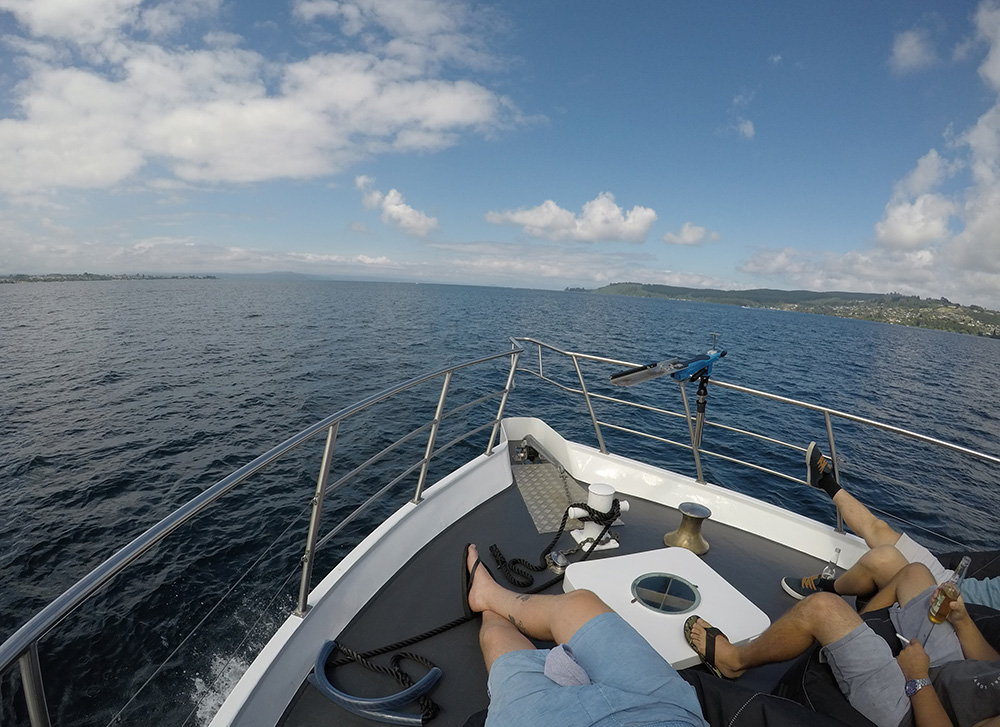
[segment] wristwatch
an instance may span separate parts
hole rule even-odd
[[[918,691],[924,687],[931,685],[932,681],[928,678],[922,678],[909,680],[905,683],[905,694],[909,697],[914,696]]]

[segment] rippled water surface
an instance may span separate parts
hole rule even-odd
[[[117,549],[212,483],[313,422],[392,384],[454,362],[507,350],[509,335],[529,335],[563,348],[641,362],[702,353],[716,330],[729,354],[717,367],[714,378],[852,412],[995,454],[1000,423],[1000,341],[811,315],[682,302],[510,289],[400,284],[203,280],[164,280],[0,285],[0,636],[4,637]],[[295,570],[322,443],[317,441],[266,472],[224,507],[199,519],[143,558],[134,572],[114,582],[89,606],[57,627],[41,648],[51,711],[58,725],[151,724],[203,722],[229,674],[237,673],[293,604]],[[999,506],[995,468],[836,421],[842,477],[851,489],[872,504],[976,547],[994,546]],[[347,470],[371,455],[363,444],[385,445],[432,414],[438,390],[421,390],[352,424],[337,452]],[[730,391],[711,389],[708,414],[800,444],[826,437],[822,415],[766,405],[755,409]],[[706,458],[707,478],[831,523],[830,501],[804,488]],[[582,402],[520,375],[509,413],[528,413],[541,404],[555,428],[590,445],[597,442]],[[678,388],[666,380],[612,392],[605,368],[589,365],[593,391],[675,408]],[[597,404],[600,418],[627,426],[643,425],[681,440],[686,430],[650,414],[632,414]],[[753,458],[752,445],[726,432],[708,429],[704,446],[725,456]],[[0,724],[22,724],[24,717],[12,674],[0,681]],[[762,446],[770,467],[802,477],[801,454]],[[487,375],[456,376],[451,397],[479,395]],[[661,448],[652,459],[694,474],[687,453]],[[612,451],[636,456],[637,443],[610,431],[606,439]],[[226,594],[236,619],[216,619],[215,605]],[[382,484],[376,472],[358,485],[362,500]],[[573,371],[546,362],[546,372],[572,383]],[[333,563],[353,543],[351,527],[344,542],[325,556]],[[487,371],[502,385],[505,368],[498,363]],[[333,500],[331,518],[352,505]],[[188,642],[183,639],[202,620],[207,626]],[[946,542],[920,535],[941,549],[954,549]]]

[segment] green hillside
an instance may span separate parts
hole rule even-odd
[[[594,294],[661,298],[793,311],[883,322],[1000,338],[1000,313],[977,306],[964,306],[953,303],[944,298],[934,299],[891,293],[861,293],[837,291],[820,292],[800,290],[790,291],[769,289],[738,290],[734,291],[625,282],[615,283],[587,292]]]

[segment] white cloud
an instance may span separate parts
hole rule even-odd
[[[30,245],[10,245],[5,219],[0,215],[0,256],[11,264],[5,270],[29,272],[74,271],[86,270],[98,273],[144,272],[151,273],[271,272],[275,270],[293,270],[307,273],[336,275],[351,274],[365,275],[396,274],[407,266],[384,255],[372,254],[347,255],[297,251],[281,252],[244,247],[214,245],[185,236],[154,236],[125,241],[60,239],[56,234],[46,238],[35,237]]]
[[[294,0],[293,11],[298,17],[310,21],[324,17],[341,21],[347,34],[356,34],[373,25],[383,28],[397,37],[416,36],[424,37],[458,32],[467,12],[463,6],[454,2],[442,2],[438,0],[395,0],[388,2],[381,0]]]
[[[137,23],[138,27],[154,36],[164,36],[176,33],[190,20],[215,16],[221,4],[221,0],[164,0],[157,4],[143,8]]]
[[[386,224],[396,226],[405,233],[420,237],[424,237],[439,227],[437,219],[411,207],[405,203],[402,194],[395,189],[390,189],[386,194],[374,188],[375,178],[362,175],[355,178],[355,186],[363,195],[363,204],[370,209],[380,208],[382,212],[381,219]]]
[[[942,157],[936,149],[932,149],[919,160],[916,167],[897,185],[897,194],[914,196],[925,194],[935,189],[946,177],[951,175],[956,169],[956,164]]]
[[[994,91],[1000,91],[1000,4],[994,0],[986,0],[978,6],[975,16],[977,38],[988,43],[989,47],[988,55],[979,68],[979,75],[990,84]]]
[[[887,205],[883,219],[875,225],[876,234],[880,243],[888,247],[903,249],[915,249],[942,242],[948,238],[950,234],[948,223],[950,218],[956,211],[956,205],[950,200],[938,194],[922,194],[913,201],[901,200],[891,202]]]
[[[242,183],[288,178],[304,179],[340,173],[356,161],[387,152],[438,150],[458,143],[466,134],[489,135],[524,120],[509,99],[461,76],[466,67],[463,52],[478,45],[467,14],[452,14],[452,0],[337,3],[340,14],[358,11],[364,19],[391,31],[363,39],[363,49],[317,54],[292,62],[271,62],[256,51],[240,48],[242,39],[230,33],[207,33],[202,49],[189,41],[172,44],[162,39],[218,11],[222,0],[168,0],[146,7],[137,0],[0,0],[0,13],[11,12],[25,31],[7,44],[21,54],[23,74],[7,102],[13,113],[0,120],[0,193],[19,194],[69,187],[111,187],[132,180],[146,168],[164,167],[178,179],[197,182]],[[333,5],[298,3],[300,17],[320,17],[319,9]],[[393,44],[405,39],[405,48]]]
[[[950,220],[958,211],[958,207],[953,200],[934,191],[944,179],[954,173],[959,165],[942,157],[937,150],[932,149],[918,161],[915,168],[895,185],[893,196],[887,204],[882,220],[875,225],[876,238],[880,245],[889,248],[915,250],[946,241],[951,235]]]
[[[747,108],[753,100],[756,94],[756,90],[752,89],[744,89],[732,99],[732,107],[736,109]]]
[[[500,212],[489,211],[485,218],[489,223],[520,225],[526,235],[553,240],[570,240],[583,242],[614,241],[640,242],[645,240],[649,230],[657,218],[655,211],[647,207],[635,206],[627,212],[617,205],[612,194],[605,192],[585,204],[579,217],[549,200],[534,208]]]
[[[298,19],[309,22],[332,22],[338,24],[342,33],[369,43],[386,33],[391,37],[380,47],[386,55],[420,66],[458,60],[464,65],[472,67],[490,66],[494,62],[486,48],[484,39],[497,30],[497,23],[487,8],[478,6],[472,14],[467,5],[456,0],[318,0],[293,0],[293,13]],[[479,33],[466,32],[472,26],[484,31]]]
[[[708,240],[716,241],[720,239],[719,233],[713,231],[709,232],[705,227],[695,225],[689,221],[684,223],[678,234],[670,233],[666,233],[662,239],[666,242],[678,245],[695,246],[699,245]]]
[[[648,255],[623,253],[620,249],[613,252],[602,252],[594,248],[567,247],[560,245],[546,246],[482,242],[469,244],[439,243],[433,247],[448,253],[444,258],[447,262],[442,265],[443,274],[458,282],[467,281],[471,275],[480,280],[523,286],[526,281],[543,280],[549,285],[598,287],[609,283],[630,280],[641,280],[648,283],[694,287],[739,288],[739,284],[718,277],[669,270],[656,266]]]
[[[930,39],[929,33],[923,29],[910,29],[896,34],[893,43],[892,53],[890,57],[890,67],[897,73],[901,74],[922,69],[933,65],[939,61]]]
[[[135,21],[138,16],[138,8],[142,0],[0,0],[0,11],[9,11],[33,36],[51,38],[79,43],[97,43],[112,39],[117,36],[123,27]]]
[[[736,126],[738,133],[744,138],[749,139],[753,139],[755,135],[755,128],[752,121],[744,119],[739,119]]]
[[[781,63],[782,59],[782,55],[778,54],[774,54],[768,57],[768,61],[773,65],[777,65]]]

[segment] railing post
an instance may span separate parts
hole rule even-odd
[[[497,414],[492,430],[490,439],[485,453],[487,456],[491,454],[497,442],[501,421],[509,395],[512,388],[520,351],[515,349],[511,354],[511,365],[506,384],[502,395]]]
[[[829,411],[824,411],[825,424],[828,436],[828,440],[830,455],[830,460],[833,470],[833,475],[839,486],[839,469],[837,463],[836,448],[832,426],[832,422]],[[844,522],[842,514],[839,508],[836,509],[836,529],[838,533],[844,533]]]
[[[319,530],[323,504],[331,463],[340,422],[336,422],[330,426],[314,497],[312,503],[312,509],[306,547],[302,560],[303,565],[298,602],[295,614],[303,617],[307,611],[315,549]]]
[[[576,370],[585,399],[595,430],[600,450],[603,454],[607,454],[607,450],[603,438],[584,380],[581,370],[579,366],[578,359],[575,354],[570,354]]]
[[[446,397],[449,389],[453,371],[448,371],[445,375],[437,407],[430,431],[424,458],[421,467],[415,494],[412,503],[417,504],[422,501],[422,492],[433,451],[437,434],[443,414]]]
[[[36,641],[32,643],[30,647],[20,658],[20,670],[23,690],[27,705],[30,723],[32,727],[50,727],[51,724],[46,702]]]
[[[692,451],[696,468],[697,482],[704,484],[705,482],[699,452],[699,446],[696,440],[696,435],[695,430],[692,424],[692,419],[688,399],[686,395],[686,382],[682,380],[679,384],[687,422],[692,445]]]

